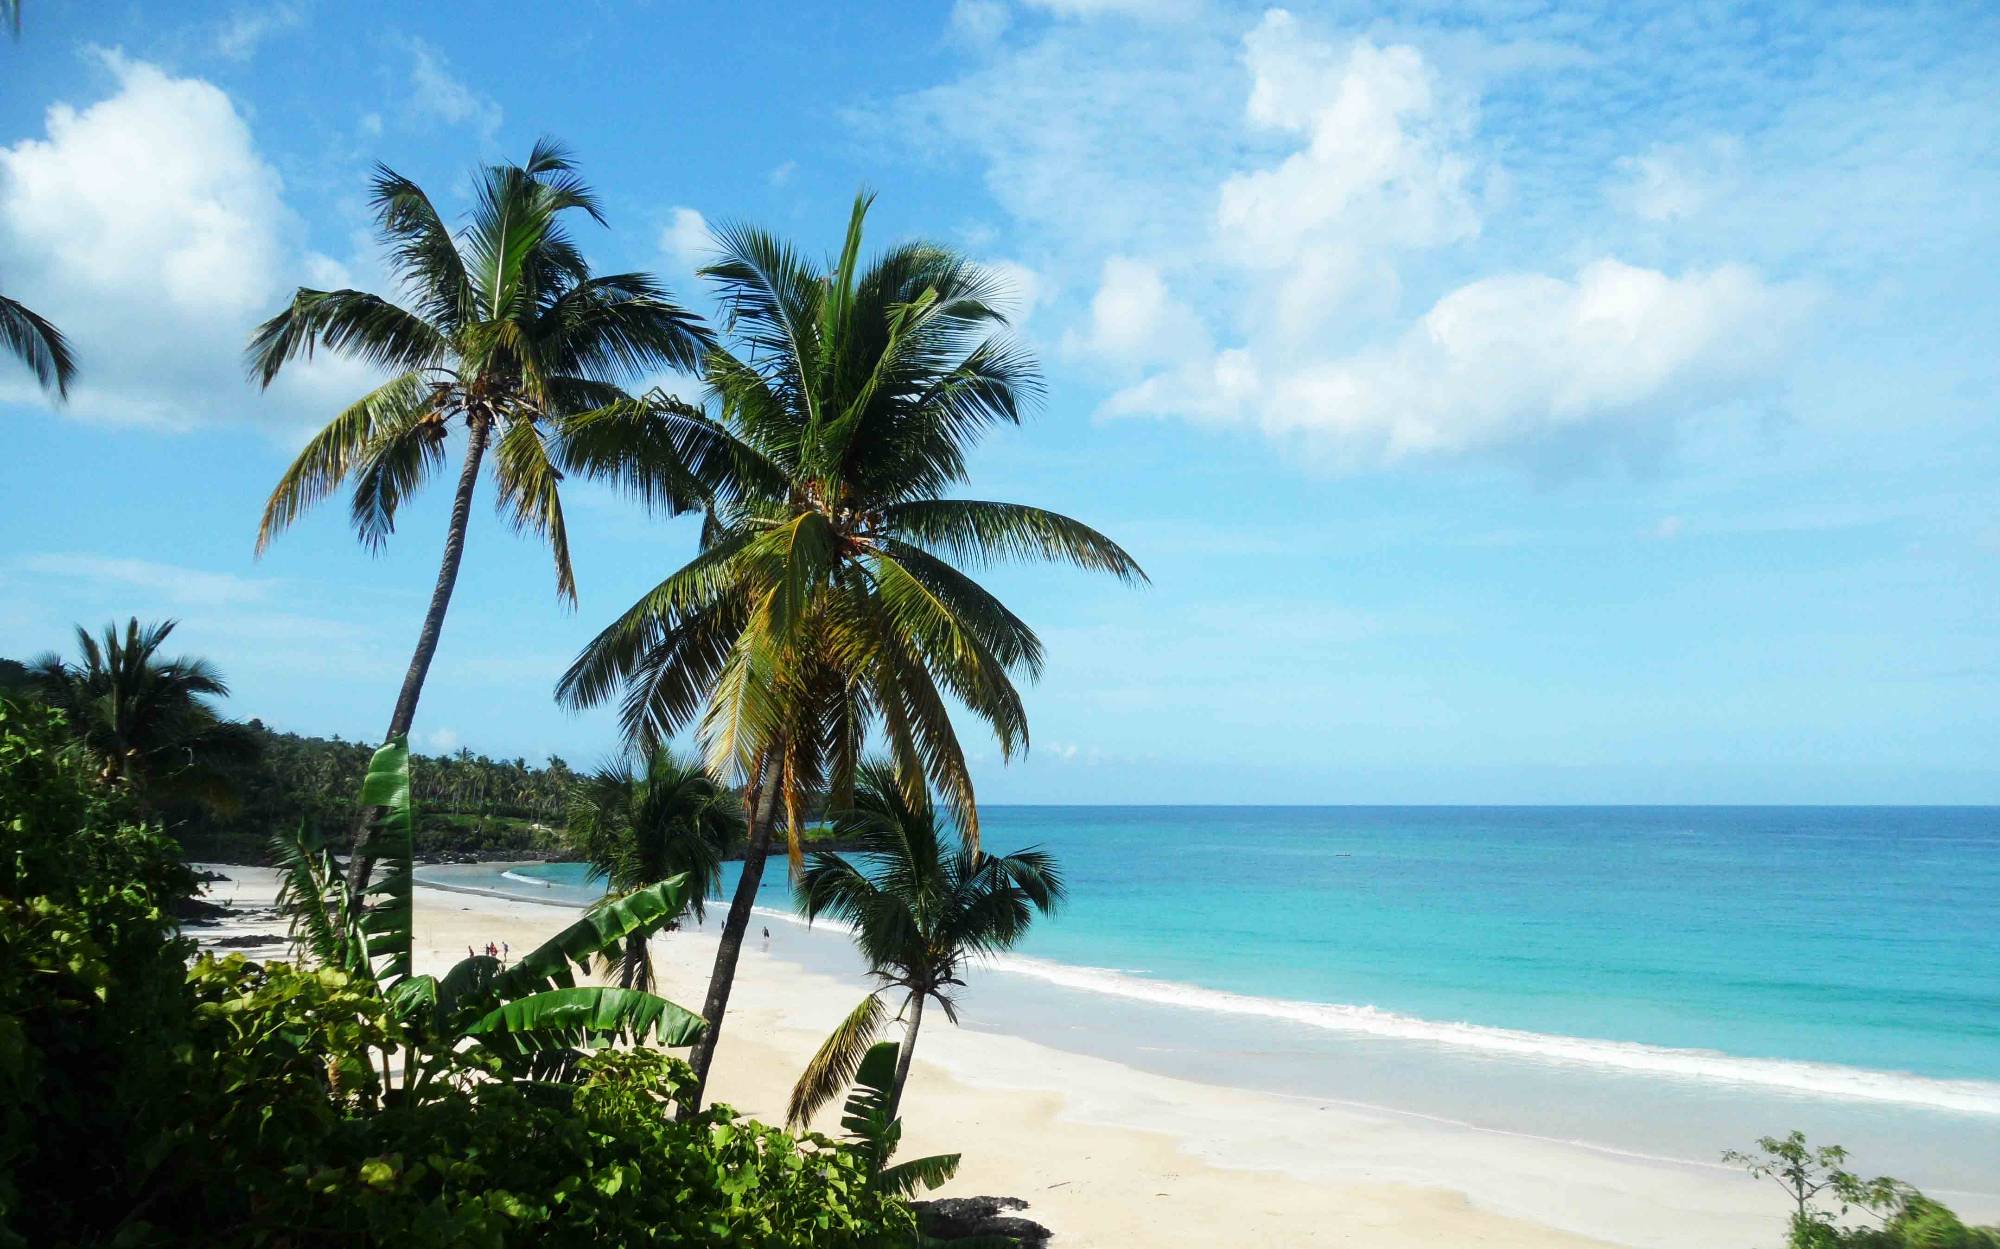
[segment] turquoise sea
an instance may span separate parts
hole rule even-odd
[[[1796,1128],[1857,1149],[1862,1167],[2000,1201],[2000,808],[1438,808],[994,807],[981,810],[988,848],[1047,847],[1059,856],[1072,887],[1068,908],[965,990],[964,1026],[1019,1034],[1171,1074],[1702,1163],[1759,1135]],[[596,894],[576,864],[425,869],[430,879],[581,903]],[[834,971],[855,967],[842,935],[781,922],[792,910],[783,862],[773,861],[759,900],[774,925],[773,952]]]

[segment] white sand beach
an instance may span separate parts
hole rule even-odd
[[[1735,1249],[1778,1240],[1784,1214],[1777,1194],[1723,1168],[1694,1167],[1378,1111],[1175,1080],[1010,1037],[951,1027],[940,1020],[924,1030],[906,1103],[906,1152],[963,1152],[964,1164],[945,1195],[996,1194],[1027,1199],[1027,1216],[1054,1228],[1057,1244],[1080,1247],[1308,1245],[1558,1247],[1617,1245],[1645,1249]],[[864,987],[787,962],[785,944],[803,935],[780,924],[768,947],[754,934],[744,953],[711,1091],[746,1114],[780,1123],[789,1085],[825,1032],[856,1002]],[[528,949],[573,919],[573,909],[420,886],[417,895],[418,968],[435,972],[490,940]],[[269,905],[273,880],[268,870],[223,865],[210,897],[252,914],[200,931],[201,939],[282,931],[282,924],[253,912]],[[665,994],[698,1006],[715,947],[712,935],[679,933],[654,940]],[[252,957],[277,957],[278,949],[248,948]]]

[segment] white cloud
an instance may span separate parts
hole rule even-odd
[[[1771,284],[1749,269],[1730,266],[1680,276],[1605,259],[1586,265],[1570,281],[1529,273],[1476,280],[1445,296],[1393,343],[1344,357],[1241,370],[1200,390],[1188,389],[1186,379],[1153,379],[1112,399],[1109,412],[1175,412],[1203,421],[1249,423],[1276,435],[1299,436],[1344,464],[1366,464],[1530,445],[1582,430],[1617,432],[1656,427],[1674,416],[1725,399],[1766,376],[1785,350],[1810,298],[1803,288]]]
[[[258,601],[267,597],[271,582],[164,563],[77,553],[51,553],[26,557],[18,562],[21,570],[102,587],[108,586],[145,592],[179,605],[218,607]]]
[[[1122,16],[1152,19],[1176,19],[1191,16],[1202,8],[1201,0],[1023,0],[1027,7],[1039,9],[1061,17],[1083,19],[1111,16]]]
[[[1004,34],[1012,20],[1012,14],[1005,0],[955,0],[950,13],[949,30],[955,40],[976,47],[991,44]]]
[[[304,9],[297,3],[266,3],[256,7],[239,8],[226,18],[215,34],[214,47],[217,54],[227,59],[241,61],[249,59],[269,36],[302,26],[304,19]]]
[[[708,263],[714,258],[715,246],[707,221],[699,211],[688,207],[677,207],[672,210],[668,224],[662,230],[659,246],[662,250],[685,268],[696,269]]]
[[[409,46],[412,57],[411,81],[414,103],[420,115],[450,125],[466,125],[490,141],[499,128],[504,116],[500,105],[490,97],[478,92],[454,75],[447,59],[422,40],[411,40]]]
[[[1064,349],[1073,354],[1096,356],[1124,365],[1157,363],[1193,354],[1207,355],[1209,335],[1194,311],[1172,295],[1159,269],[1150,262],[1116,255],[1106,260],[1091,304],[1087,327],[1065,338]]]
[[[1002,290],[998,305],[1007,316],[1012,327],[1018,331],[1029,321],[1038,305],[1048,293],[1048,281],[1035,270],[1017,261],[1002,258],[980,261],[980,267],[998,280]]]
[[[432,754],[448,754],[456,751],[462,743],[461,738],[457,731],[449,727],[440,727],[419,735],[422,743]]]
[[[1685,530],[1685,519],[1678,515],[1668,515],[1660,519],[1651,529],[1650,536],[1657,540],[1669,541],[1677,537]]]
[[[0,150],[0,264],[13,294],[61,326],[78,350],[83,377],[67,409],[83,419],[181,428],[251,410],[256,399],[245,379],[240,355],[249,331],[289,295],[288,279],[330,270],[334,263],[296,247],[299,224],[284,202],[280,177],[259,155],[249,129],[226,93],[203,79],[172,77],[157,67],[106,51],[99,59],[116,79],[116,92],[84,109],[58,103],[46,113],[46,134]],[[368,371],[324,357],[288,373],[273,390],[282,404],[310,403],[321,416],[335,392],[352,397]],[[0,374],[0,398],[33,399],[11,374]]]
[[[1494,262],[1499,245],[1468,248],[1509,205],[1510,176],[1481,132],[1477,73],[1446,74],[1454,45],[1444,40],[1441,62],[1414,42],[1321,35],[1286,11],[1272,9],[1237,39],[1218,38],[1226,19],[1165,31],[1064,22],[956,83],[908,98],[904,117],[984,154],[995,198],[1036,235],[1050,287],[1090,290],[1087,304],[1052,300],[1064,354],[1110,378],[1138,376],[1102,404],[1105,416],[1152,414],[1261,431],[1346,466],[1534,449],[1586,460],[1611,447],[1652,452],[1688,417],[1767,391],[1810,301],[1804,288],[1773,283],[1752,267],[1710,261],[1687,268],[1626,263],[1616,240],[1576,236],[1539,252],[1563,256],[1562,276],[1534,271],[1537,254]],[[1661,151],[1625,171],[1652,181],[1645,212],[1660,220],[1690,209],[1685,184],[1727,168],[1731,147],[1721,140]],[[1421,290],[1430,309],[1412,316],[1404,290]]]
[[[1721,137],[1699,144],[1657,145],[1642,155],[1622,157],[1616,163],[1616,176],[1606,191],[1612,205],[1648,223],[1670,223],[1694,217],[1726,194],[1741,155],[1741,143],[1733,138]]]
[[[775,188],[781,188],[789,184],[797,170],[796,162],[788,159],[773,168],[766,177],[769,185]]]
[[[1368,285],[1392,294],[1396,281],[1392,261],[1401,250],[1435,247],[1475,236],[1481,226],[1472,189],[1473,163],[1457,149],[1472,130],[1471,106],[1447,98],[1422,56],[1410,46],[1380,47],[1364,39],[1342,47],[1308,38],[1290,14],[1274,9],[1244,38],[1244,62],[1252,77],[1245,115],[1252,128],[1300,137],[1305,145],[1271,167],[1235,174],[1221,184],[1217,217],[1219,244],[1226,258],[1269,276],[1275,287],[1257,303],[1270,311],[1274,329],[1292,338],[1311,333],[1354,291]]]

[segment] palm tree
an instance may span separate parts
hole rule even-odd
[[[955,699],[995,733],[1004,755],[1028,746],[1027,722],[1013,676],[1039,674],[1043,647],[1031,629],[961,569],[1015,558],[1060,561],[1142,582],[1137,562],[1109,539],[1074,519],[1026,505],[944,497],[965,478],[967,451],[989,425],[1017,422],[1041,389],[1034,359],[1005,336],[996,278],[954,253],[927,243],[899,244],[863,266],[860,253],[869,195],[856,199],[840,256],[825,270],[769,234],[740,226],[718,234],[719,261],[703,272],[718,287],[731,344],[709,352],[704,367],[718,426],[733,439],[701,551],[589,642],[558,686],[558,699],[575,708],[596,705],[622,690],[622,724],[635,743],[658,742],[697,722],[713,773],[741,776],[752,816],[747,860],[725,923],[703,1013],[710,1024],[692,1058],[699,1096],[717,1039],[779,805],[784,806],[794,867],[800,865],[799,810],[821,791],[843,806],[865,738],[878,731],[911,798],[936,786],[969,846],[978,843],[973,787],[947,704]]]
[[[863,768],[853,809],[835,815],[835,830],[855,841],[865,866],[833,853],[816,853],[797,887],[800,905],[809,923],[825,915],[848,923],[879,987],[864,998],[814,1055],[793,1092],[788,1110],[790,1123],[800,1126],[847,1085],[888,1019],[888,998],[900,996],[904,1031],[886,1116],[896,1118],[927,1001],[934,1001],[956,1023],[955,995],[969,961],[1010,948],[1024,936],[1036,913],[1050,914],[1064,897],[1064,884],[1053,858],[1034,848],[999,857],[968,847],[948,832],[930,800],[911,801],[892,767],[874,762]]]
[[[605,903],[614,903],[636,891],[674,877],[686,876],[689,912],[698,920],[704,915],[704,898],[718,885],[723,855],[744,836],[744,822],[737,796],[715,783],[698,761],[685,759],[663,748],[649,753],[641,770],[622,760],[570,785],[565,806],[569,840],[589,866],[591,877],[606,882]],[[616,960],[621,987],[651,991],[654,978],[647,939],[638,933],[626,941]]]
[[[144,626],[131,617],[121,634],[115,625],[105,625],[101,641],[79,625],[76,632],[81,661],[72,665],[54,652],[40,657],[30,667],[29,682],[50,704],[64,711],[80,741],[100,760],[103,780],[129,786],[147,811],[176,799],[226,807],[234,796],[226,769],[254,753],[254,743],[218,713],[211,700],[228,696],[228,688],[219,671],[202,659],[161,657],[158,652],[177,624],[172,619]]]
[[[455,420],[467,435],[440,571],[385,738],[408,733],[457,578],[475,485],[490,444],[500,507],[514,528],[544,536],[553,550],[558,598],[574,603],[575,587],[559,493],[573,418],[625,398],[617,384],[665,367],[692,368],[709,340],[705,330],[649,276],[635,272],[594,277],[563,221],[573,210],[604,223],[596,201],[564,148],[544,139],[522,165],[490,165],[480,177],[469,222],[455,237],[418,184],[379,165],[372,191],[377,223],[410,306],[361,290],[298,290],[290,306],[258,328],[247,351],[253,375],[268,387],[286,363],[322,347],[394,371],[394,376],[344,410],[313,438],[281,478],[264,511],[256,550],[353,475],[352,521],[362,542],[377,549],[387,540],[403,500],[444,466],[446,433]],[[657,501],[676,511],[699,505],[707,491],[686,472],[656,459],[650,466]],[[363,840],[349,869],[357,891],[366,881],[370,856]]]

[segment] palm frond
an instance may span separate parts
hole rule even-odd
[[[32,371],[44,389],[53,389],[59,398],[66,398],[77,371],[75,356],[66,338],[53,324],[17,301],[0,294],[0,346],[16,357]]]
[[[405,373],[384,383],[344,410],[315,435],[284,473],[267,502],[259,529],[256,550],[260,556],[275,536],[345,480],[383,429],[406,429],[426,411],[430,392],[416,373]]]
[[[848,1014],[817,1050],[798,1079],[788,1101],[787,1125],[795,1129],[804,1127],[821,1108],[840,1094],[851,1082],[865,1055],[878,1037],[887,1017],[887,1010],[879,993],[870,993]]]

